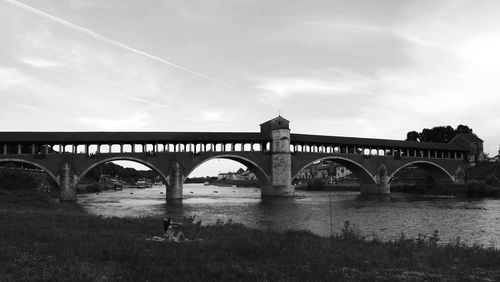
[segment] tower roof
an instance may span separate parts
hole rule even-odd
[[[271,134],[271,131],[276,130],[285,129],[290,130],[289,125],[289,121],[286,119],[279,115],[279,116],[261,124],[260,125],[261,129],[261,133],[270,134]]]

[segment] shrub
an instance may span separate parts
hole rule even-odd
[[[344,224],[343,228],[341,230],[340,237],[345,240],[362,240],[364,239],[359,232],[360,231],[355,231],[352,227],[349,221],[345,221]]]
[[[310,181],[307,185],[307,190],[323,190],[325,187],[324,181],[316,179],[311,182]]]
[[[468,196],[473,197],[488,197],[499,196],[500,194],[500,188],[484,183],[476,182],[472,182],[468,184],[466,189],[467,193]]]
[[[485,179],[485,183],[489,185],[495,185],[499,184],[499,180],[495,174],[493,173],[489,174]]]

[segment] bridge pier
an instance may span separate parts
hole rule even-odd
[[[390,188],[389,179],[387,171],[387,168],[385,164],[381,164],[377,169],[377,171],[375,175],[375,179],[376,183],[374,184],[362,184],[361,187],[361,194],[380,194],[385,195],[390,194]]]
[[[183,197],[183,176],[182,169],[179,163],[175,162],[170,169],[168,176],[168,185],[166,193],[166,197],[167,201],[177,201],[182,199]]]
[[[454,177],[454,183],[457,184],[465,184],[465,171],[461,164],[455,172]]]
[[[59,197],[60,201],[76,201],[76,187],[77,177],[74,171],[69,163],[65,163],[62,167],[58,176],[59,180],[60,196]]]
[[[294,196],[295,190],[294,186],[290,184],[292,179],[291,170],[292,164],[291,164],[290,141],[290,136],[289,121],[280,116],[261,125],[261,132],[270,135],[272,139],[271,152],[271,185],[266,187],[261,187],[261,197],[271,196],[286,197]]]

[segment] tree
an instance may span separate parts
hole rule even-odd
[[[431,132],[430,141],[433,142],[447,143],[448,142],[456,135],[455,130],[450,126],[440,126],[432,128]]]
[[[424,128],[420,134],[420,136],[419,140],[422,142],[431,142],[432,130],[427,128]]]
[[[446,143],[450,142],[457,134],[468,134],[473,133],[472,129],[465,125],[460,124],[455,130],[450,126],[438,126],[431,129],[425,128],[419,133],[416,131],[411,131],[407,133],[407,141],[433,142]]]
[[[459,124],[456,130],[456,134],[466,134],[473,133],[473,130],[466,125],[464,125],[460,124],[460,126]]]
[[[406,141],[419,141],[420,139],[420,134],[416,131],[411,131],[407,133]]]

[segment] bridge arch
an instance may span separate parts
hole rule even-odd
[[[315,163],[320,161],[327,160],[331,160],[337,163],[342,165],[348,169],[360,180],[362,184],[376,184],[376,181],[373,175],[362,165],[354,160],[338,156],[329,156],[320,158],[313,161],[302,167],[297,171],[295,173],[292,177],[292,181],[295,180],[298,175],[302,170]]]
[[[449,173],[446,169],[439,165],[433,162],[428,161],[418,160],[419,161],[415,161],[407,163],[395,170],[389,177],[389,181],[393,179],[393,178],[398,172],[406,167],[411,166],[415,166],[423,169],[430,173],[433,178],[436,179],[448,179],[448,177],[451,181],[455,181],[455,177]]]
[[[48,174],[54,181],[57,185],[60,185],[59,180],[54,173],[42,165],[38,164],[38,163],[27,160],[22,159],[10,158],[8,159],[0,159],[0,163],[3,162],[9,162],[24,163],[29,164],[38,168],[42,170]]]
[[[113,161],[131,161],[139,163],[146,166],[150,168],[158,174],[165,185],[168,185],[169,183],[168,179],[162,171],[152,164],[148,162],[138,158],[125,156],[115,156],[117,157],[112,157],[100,160],[94,163],[87,168],[79,175],[75,185],[77,185],[82,178],[89,172],[94,168],[100,165]]]
[[[192,172],[201,165],[211,160],[218,159],[227,159],[235,161],[240,163],[246,166],[251,172],[255,173],[257,177],[258,182],[262,185],[262,187],[270,185],[271,183],[269,175],[257,163],[253,161],[248,158],[241,156],[229,154],[221,154],[223,155],[218,155],[207,158],[193,166],[185,175],[184,182]]]

